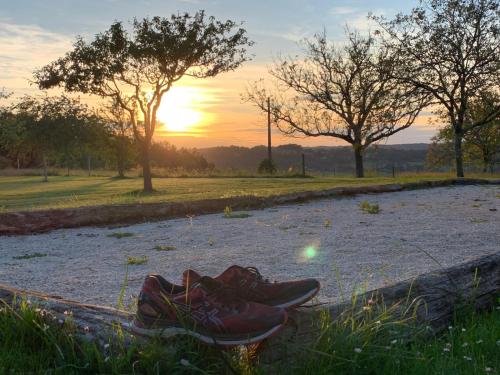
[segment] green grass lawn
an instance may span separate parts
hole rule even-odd
[[[52,320],[41,310],[24,303],[22,309],[15,312],[8,306],[0,306],[0,374],[178,374],[239,374],[256,375],[272,373],[279,374],[359,374],[363,375],[408,374],[420,375],[435,374],[465,375],[476,374],[500,374],[500,307],[483,314],[470,313],[457,318],[444,333],[431,337],[424,327],[415,327],[409,321],[393,319],[390,314],[363,311],[335,323],[323,318],[321,339],[314,345],[304,345],[299,359],[265,366],[249,361],[237,350],[223,351],[201,345],[193,339],[186,337],[167,342],[153,340],[148,343],[134,343],[127,349],[121,345],[120,336],[114,338],[103,348],[78,340],[73,334],[71,319],[63,323]]]
[[[115,179],[110,177],[56,176],[49,177],[49,182],[43,183],[40,176],[0,176],[0,211],[37,210],[41,209],[73,207],[109,204],[179,201],[185,201],[212,198],[222,198],[246,195],[263,196],[312,190],[319,190],[342,186],[353,186],[402,182],[412,182],[425,179],[439,179],[453,177],[447,174],[420,174],[414,175],[401,176],[394,179],[389,177],[370,177],[359,179],[348,177],[320,176],[312,178],[245,178],[241,177],[227,178],[154,178],[153,183],[156,192],[150,195],[141,194],[142,184],[142,178]]]

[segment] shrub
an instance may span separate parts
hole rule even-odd
[[[273,174],[277,172],[277,170],[276,166],[273,161],[268,159],[263,159],[259,165],[258,169],[258,173],[260,174]]]

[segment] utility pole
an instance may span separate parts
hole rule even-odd
[[[271,135],[271,112],[270,103],[270,99],[268,96],[267,101],[267,109],[268,129],[268,157],[269,165],[272,165],[272,154]]]

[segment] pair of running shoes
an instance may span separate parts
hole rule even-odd
[[[307,279],[283,282],[271,282],[263,277],[256,268],[233,265],[215,278],[204,276],[192,270],[186,270],[183,274],[183,285],[172,284],[157,274],[151,274],[146,277],[139,296],[136,316],[132,324],[132,332],[144,336],[157,336],[165,338],[177,335],[190,335],[205,343],[220,346],[231,346],[255,344],[274,335],[282,329],[287,321],[287,310],[300,306],[313,298],[319,292],[320,284],[316,279]]]

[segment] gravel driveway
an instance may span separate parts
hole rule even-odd
[[[138,292],[144,277],[148,272],[158,272],[174,282],[179,282],[183,270],[190,267],[211,275],[219,273],[232,264],[258,267],[262,274],[272,280],[308,277],[317,277],[323,285],[318,299],[329,302],[364,288],[371,289],[413,277],[439,267],[436,260],[445,267],[500,251],[500,188],[496,186],[457,186],[450,187],[313,201],[309,203],[251,211],[248,218],[225,218],[223,213],[114,228],[82,228],[57,230],[43,235],[0,237],[0,283],[48,293],[90,303],[116,305],[126,276],[125,303],[130,303]],[[381,206],[378,214],[363,213],[359,206],[364,200]],[[128,266],[128,277],[125,264],[128,257],[148,257],[145,264]]]

